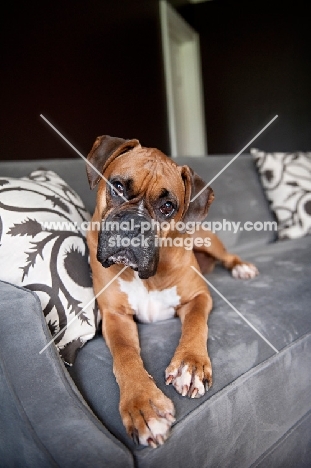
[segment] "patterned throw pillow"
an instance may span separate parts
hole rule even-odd
[[[251,149],[251,153],[255,160],[266,195],[276,216],[278,223],[278,230],[279,238],[297,238],[311,233],[311,152],[304,153],[300,152],[290,153],[280,153],[282,152],[269,153],[255,149]]]
[[[64,361],[69,365],[73,363],[77,351],[84,343],[95,335],[97,324],[97,308],[95,303],[88,261],[88,250],[86,242],[85,233],[81,228],[90,218],[80,198],[58,175],[51,171],[38,170],[21,179],[0,178],[0,279],[32,290],[38,295],[47,324],[53,337],[60,333],[55,339],[55,343]],[[69,322],[74,316],[78,317],[70,325]]]

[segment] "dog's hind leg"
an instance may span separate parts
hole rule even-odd
[[[213,270],[216,261],[220,261],[224,267],[230,271],[235,278],[248,279],[255,277],[258,273],[256,266],[243,260],[237,255],[228,252],[221,241],[213,232],[200,229],[193,234],[194,242],[194,246],[193,250],[201,270],[205,274]],[[211,242],[204,242],[202,246],[196,246],[195,238],[202,238],[206,240],[208,238]]]

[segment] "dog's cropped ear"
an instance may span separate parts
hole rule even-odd
[[[206,217],[209,207],[214,199],[214,193],[211,187],[209,186],[205,188],[206,184],[192,169],[187,166],[182,166],[181,174],[185,185],[185,193],[183,219],[184,222],[193,221],[202,221]],[[201,192],[202,188],[204,190]]]
[[[89,184],[92,190],[99,182],[104,171],[113,160],[117,157],[135,147],[139,145],[139,141],[135,139],[131,140],[127,140],[120,138],[104,135],[98,137],[94,143],[92,148],[87,158],[89,162],[86,167]]]

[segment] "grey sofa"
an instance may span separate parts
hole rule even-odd
[[[179,468],[198,467],[214,468],[237,467],[309,467],[311,463],[311,236],[295,240],[277,241],[275,231],[242,229],[235,234],[227,230],[219,233],[228,248],[257,265],[261,275],[249,281],[235,280],[219,266],[206,279],[276,348],[278,353],[252,329],[215,290],[210,289],[214,300],[214,308],[209,321],[209,353],[213,362],[214,385],[203,398],[194,400],[182,397],[170,386],[165,386],[164,373],[179,339],[180,324],[178,319],[139,326],[142,355],[146,367],[164,393],[175,403],[177,419],[168,442],[156,449],[135,446],[125,432],[118,411],[118,387],[113,376],[111,356],[102,337],[98,335],[81,349],[72,368],[66,368],[53,345],[40,356],[38,352],[51,338],[42,313],[39,301],[34,293],[5,282],[0,282],[0,465],[4,467],[118,467]],[[243,222],[274,221],[249,155],[242,155],[212,184],[216,197],[208,217],[210,221],[230,220]],[[42,161],[4,162],[0,163],[0,175],[16,177],[26,175],[32,170],[42,166],[55,171],[77,191],[91,212],[94,208],[95,194],[89,190],[83,161],[79,159]],[[188,164],[208,182],[230,160],[231,155],[204,158],[179,158],[179,164]]]

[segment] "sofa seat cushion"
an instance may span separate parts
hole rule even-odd
[[[259,247],[243,252],[243,258],[248,261],[253,262],[257,267],[260,273],[254,280],[236,283],[230,278],[225,278],[221,267],[217,267],[212,275],[206,277],[242,313],[248,318],[275,347],[279,350],[305,334],[311,332],[311,315],[310,311],[311,297],[310,279],[311,275],[311,263],[310,259],[311,243],[311,236],[306,236],[305,238],[279,241],[263,247]],[[215,309],[223,305],[222,299],[213,293]]]
[[[152,324],[139,324],[139,330],[142,356],[147,369],[163,392],[172,399],[175,405],[177,418],[171,437],[165,444],[156,450],[134,446],[124,430],[118,410],[119,392],[112,370],[112,359],[104,340],[99,336],[88,342],[79,354],[70,372],[79,389],[94,412],[110,431],[135,453],[138,466],[158,467],[189,466],[195,460],[197,465],[229,467],[233,456],[237,467],[249,467],[265,451],[278,440],[311,409],[311,383],[310,362],[311,344],[310,287],[311,265],[307,253],[311,247],[311,238],[307,237],[298,241],[285,241],[249,251],[246,260],[255,261],[260,271],[260,276],[245,282],[233,279],[228,272],[218,268],[207,278],[267,339],[280,352],[276,353],[213,289],[214,308],[209,321],[209,353],[213,362],[214,385],[202,399],[192,399],[181,397],[171,386],[167,387],[164,382],[164,372],[178,343],[180,332],[180,323],[178,319]]]

